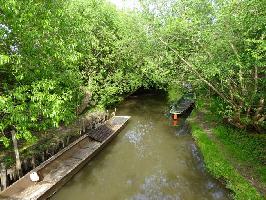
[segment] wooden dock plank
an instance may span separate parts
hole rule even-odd
[[[92,131],[85,133],[88,134],[89,137],[99,142],[103,142],[106,139],[111,135],[113,131],[112,130],[110,126],[109,128],[109,126],[105,124],[105,125],[102,126]]]

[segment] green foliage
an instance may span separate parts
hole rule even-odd
[[[177,79],[181,82],[190,82],[194,87],[196,91],[212,89],[212,96],[217,96],[223,105],[219,111],[221,115],[236,124],[241,124],[242,127],[251,126],[261,131],[261,127],[265,127],[265,78],[263,78],[265,73],[265,58],[266,12],[266,4],[259,0],[215,1],[202,0],[166,1],[165,0],[152,2],[148,1],[143,1],[146,6],[146,12],[149,17],[153,43],[158,45],[154,48],[154,54],[153,58],[156,68],[160,71],[170,71],[171,73],[164,77],[162,72],[161,79],[162,84],[166,81],[171,82]],[[158,9],[149,9],[149,4]]]
[[[169,96],[171,100],[176,99],[182,90],[180,86],[184,83],[191,83],[197,94],[208,94],[213,99],[211,108],[216,114],[233,122],[245,128],[251,126],[262,132],[265,127],[265,87],[266,83],[264,78],[266,61],[265,57],[266,53],[265,30],[266,25],[265,2],[258,0],[231,0],[227,1],[189,0],[180,1],[172,0],[141,1],[144,9],[140,12],[135,11],[129,12],[117,11],[115,7],[103,0],[79,0],[27,1],[0,0],[0,135],[1,147],[7,148],[10,144],[10,131],[15,129],[20,144],[27,142],[36,143],[35,132],[58,126],[62,123],[70,123],[76,116],[77,109],[84,95],[81,88],[86,88],[92,95],[92,100],[99,108],[113,105],[129,94],[141,87],[155,87],[159,89],[169,90]]]
[[[3,71],[0,71],[1,83],[0,87],[2,115],[0,125],[4,144],[7,146],[8,130],[15,129],[17,132],[18,139],[24,139],[28,141],[34,141],[34,137],[31,132],[58,126],[60,122],[68,122],[74,118],[76,103],[80,97],[79,88],[82,79],[76,63],[80,54],[72,48],[75,46],[74,37],[66,31],[73,29],[74,25],[73,21],[68,20],[70,16],[67,12],[62,12],[65,5],[64,1],[44,2],[26,2],[5,1],[1,3],[2,7],[1,24],[5,26],[4,40],[1,44],[1,52],[10,57],[10,59],[5,59],[5,62],[1,62]]]
[[[81,88],[85,87],[92,93],[94,102],[102,106],[111,105],[120,100],[124,94],[134,91],[142,85],[142,72],[140,67],[143,63],[143,59],[146,49],[146,33],[143,28],[141,18],[136,14],[129,15],[118,11],[112,6],[104,1],[91,0],[87,1],[83,0],[75,1],[70,0],[40,1],[23,1],[1,0],[0,27],[0,38],[2,38],[0,45],[0,109],[0,130],[2,134],[0,141],[7,147],[10,139],[9,130],[16,130],[18,139],[35,142],[33,132],[44,130],[48,128],[57,127],[62,123],[70,123],[75,117],[77,107],[83,95]]]
[[[194,124],[192,127],[192,134],[198,145],[203,155],[205,163],[207,168],[216,178],[225,180],[227,188],[233,191],[234,195],[234,199],[242,200],[244,199],[251,200],[260,199],[264,199],[249,182],[236,171],[236,170],[224,156],[217,146],[207,135],[199,126]]]
[[[7,168],[11,167],[15,162],[15,159],[12,157],[8,156],[4,158],[3,161],[6,167]]]
[[[8,63],[9,61],[9,57],[5,55],[0,55],[0,66]]]
[[[180,85],[176,83],[177,84],[170,85],[168,89],[167,88],[168,94],[168,100],[171,102],[175,102],[182,97],[183,93],[182,89],[184,88],[180,87]]]

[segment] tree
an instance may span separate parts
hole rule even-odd
[[[179,81],[188,80],[197,88],[210,88],[214,91],[213,97],[220,99],[216,105],[218,112],[231,123],[241,128],[245,128],[249,126],[261,131],[261,127],[265,126],[265,108],[264,103],[265,99],[265,80],[258,78],[265,73],[265,30],[265,5],[260,1],[222,1],[209,1],[205,0],[195,1],[188,0],[184,1],[176,1],[169,10],[169,6],[160,10],[168,10],[167,14],[157,14],[163,12],[153,11],[146,11],[156,19],[151,27],[153,28],[153,37],[155,41],[160,41],[161,45],[156,50],[155,57],[159,58],[163,61],[158,64],[164,71],[169,70],[171,64],[179,67],[175,69],[171,68],[180,76],[172,75],[171,79],[179,79]],[[158,22],[162,25],[158,26]],[[164,63],[168,63],[165,67]]]

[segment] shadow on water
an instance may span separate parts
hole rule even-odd
[[[230,194],[220,183],[209,175],[206,170],[200,154],[189,132],[189,125],[185,120],[190,114],[189,112],[185,118],[179,120],[179,126],[172,126],[171,121],[165,114],[169,111],[166,98],[157,94],[153,96],[141,96],[128,99],[119,106],[117,115],[131,115],[132,117],[125,129],[99,154],[64,186],[59,192],[54,195],[51,199],[62,200],[85,200],[89,199],[96,200],[199,200],[223,200],[230,199]]]

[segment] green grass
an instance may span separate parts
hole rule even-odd
[[[238,130],[237,129],[221,125],[219,125],[213,129],[213,132],[218,139],[224,144],[230,153],[237,161],[241,162],[246,163],[251,166],[254,170],[256,174],[264,185],[266,188],[266,167],[264,163],[266,160],[266,135],[252,134],[248,134],[244,131]]]
[[[226,187],[232,191],[234,195],[234,199],[239,200],[262,200],[263,198],[251,184],[242,176],[239,173],[233,166],[226,158],[219,148],[215,142],[210,139],[201,127],[195,124],[192,124],[192,133],[193,137],[198,145],[203,155],[206,166],[208,170],[212,175],[218,179],[223,179],[226,183]],[[247,151],[249,150],[247,147]],[[230,141],[230,139],[227,140]],[[256,154],[259,152],[255,153]]]

